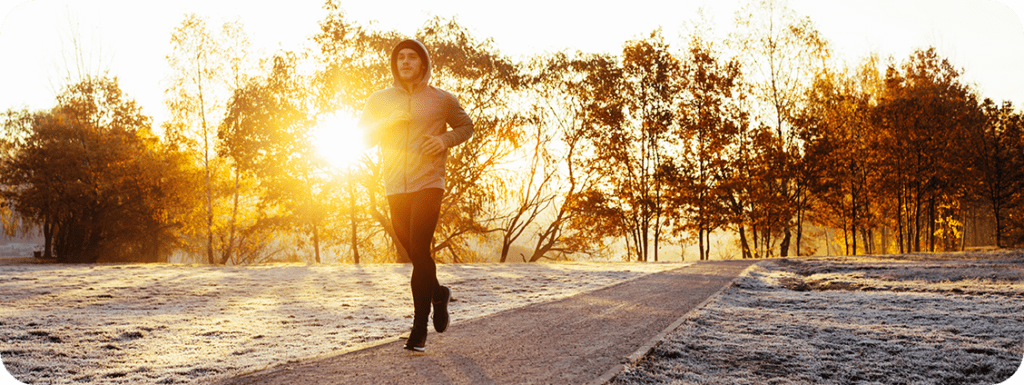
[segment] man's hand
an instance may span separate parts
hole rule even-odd
[[[437,136],[428,135],[424,135],[424,141],[421,148],[424,153],[428,155],[434,156],[438,156],[444,153],[446,148],[442,140]]]

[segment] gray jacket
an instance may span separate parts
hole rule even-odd
[[[392,70],[395,81],[393,86],[373,93],[369,98],[360,118],[359,126],[370,130],[398,109],[408,111],[412,118],[409,124],[380,129],[376,132],[369,132],[368,136],[376,141],[373,145],[379,145],[382,151],[386,195],[414,192],[430,188],[445,188],[447,150],[439,156],[431,156],[422,152],[421,147],[426,135],[439,136],[447,149],[469,140],[473,133],[473,122],[452,93],[429,85],[432,70],[429,54],[424,59],[426,69],[420,83],[415,85],[411,93],[401,86],[396,69],[392,65]],[[417,44],[426,52],[425,47],[419,41],[411,40]]]

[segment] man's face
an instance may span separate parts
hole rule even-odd
[[[423,74],[423,62],[415,50],[408,48],[404,48],[399,51],[397,57],[397,66],[400,80],[404,82],[414,82],[420,80]]]

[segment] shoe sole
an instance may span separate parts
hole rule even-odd
[[[406,345],[405,344],[404,349],[412,351],[421,352],[425,352],[425,347],[418,347]]]

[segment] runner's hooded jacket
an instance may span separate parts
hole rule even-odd
[[[409,39],[397,44],[391,55],[391,68],[394,79],[393,86],[373,93],[369,98],[360,118],[359,126],[369,129],[370,146],[376,144],[381,147],[386,195],[414,192],[430,188],[445,189],[445,169],[447,150],[437,156],[428,155],[421,150],[425,135],[439,136],[447,149],[456,146],[469,139],[473,133],[473,122],[454,95],[429,84],[432,68],[429,56],[424,45],[417,40]],[[401,85],[397,65],[397,53],[406,47],[417,51],[425,67],[421,80],[413,86],[411,93]],[[411,116],[409,124],[398,124],[391,127],[379,127],[378,123],[397,110],[407,111]]]

